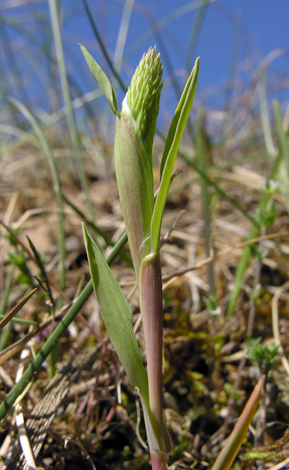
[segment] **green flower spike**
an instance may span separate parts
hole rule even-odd
[[[137,274],[140,262],[139,255],[142,247],[142,256],[149,253],[151,245],[149,241],[150,235],[150,227],[154,204],[154,194],[152,164],[152,156],[153,140],[155,132],[162,86],[162,67],[160,57],[155,48],[149,50],[143,57],[135,72],[128,91],[123,101],[121,111],[116,123],[115,150],[115,158],[116,172],[121,204],[134,264]]]
[[[148,154],[151,158],[154,137],[156,128],[157,119],[159,111],[159,105],[162,86],[162,67],[160,55],[156,53],[156,48],[150,49],[144,54],[135,72],[123,103],[123,105],[126,103],[134,118],[140,131],[141,136]]]
[[[170,127],[163,155],[160,171],[160,186],[155,201],[152,165],[152,150],[162,86],[162,67],[160,58],[155,49],[151,49],[145,54],[136,70],[119,113],[113,89],[107,77],[87,51],[82,47],[83,54],[109,105],[116,116],[115,157],[116,172],[121,205],[133,261],[137,277],[145,343],[147,364],[147,373],[141,363],[140,357],[133,331],[131,310],[120,288],[108,267],[103,261],[101,253],[84,228],[84,236],[95,290],[109,335],[132,383],[139,391],[142,403],[152,466],[152,470],[167,470],[166,464],[171,448],[171,443],[163,417],[162,357],[163,351],[163,307],[160,253],[160,232],[163,213],[177,151],[191,108],[197,83],[199,64],[198,59],[188,79]]]
[[[140,304],[143,321],[149,383],[149,402],[150,420],[153,430],[152,434],[147,427],[147,431],[153,465],[156,470],[160,470],[166,467],[167,454],[170,450],[170,441],[163,418],[162,365],[162,323],[163,319],[161,267],[159,253],[152,253],[151,223],[154,207],[154,196],[152,162],[152,150],[162,86],[162,67],[160,57],[153,48],[149,50],[143,57],[133,76],[129,89],[123,101],[120,117],[117,117],[115,142],[115,158],[117,179],[122,209],[139,287]],[[157,442],[152,436],[157,436]]]

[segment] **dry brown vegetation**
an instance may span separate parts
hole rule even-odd
[[[279,212],[268,232],[273,238],[259,240],[255,246],[258,251],[267,250],[263,259],[251,256],[233,317],[225,315],[237,265],[244,249],[240,244],[246,240],[252,223],[214,189],[210,188],[212,244],[215,257],[214,262],[218,315],[210,315],[202,297],[209,295],[207,264],[172,278],[172,274],[189,267],[193,268],[205,260],[204,245],[204,229],[199,178],[185,162],[179,158],[180,172],[173,182],[163,225],[164,244],[162,250],[164,285],[164,380],[165,413],[174,446],[170,462],[180,460],[193,468],[209,468],[262,371],[255,363],[244,359],[245,340],[250,318],[255,317],[251,335],[267,345],[273,342],[272,323],[272,301],[278,290],[288,280],[288,234],[279,235],[288,230],[288,217],[281,194],[275,195],[275,207]],[[35,378],[23,401],[22,406],[32,445],[38,464],[44,468],[64,469],[93,468],[79,444],[90,456],[98,470],[110,468],[149,468],[149,459],[144,447],[144,432],[138,397],[132,388],[108,340],[95,299],[92,295],[59,343],[56,377],[49,380],[46,362]],[[63,292],[58,287],[58,244],[57,210],[48,165],[43,154],[26,144],[12,150],[1,163],[1,220],[15,231],[14,245],[7,239],[5,226],[1,227],[1,282],[3,291],[11,270],[10,253],[21,253],[23,243],[25,263],[31,275],[41,276],[39,269],[28,256],[27,234],[43,258],[54,299],[69,305],[90,277],[81,232],[81,217],[65,202],[66,283]],[[235,468],[265,468],[286,458],[288,411],[288,375],[279,357],[268,375],[266,391]],[[97,226],[116,240],[124,229],[112,163],[112,150],[97,142],[95,146],[97,154],[83,154]],[[236,200],[253,216],[261,197],[261,184],[266,182],[269,158],[259,145],[259,160],[236,164],[225,170],[215,168],[218,163],[224,163],[226,148],[211,146],[212,176],[227,194]],[[14,383],[17,368],[20,362],[29,363],[32,358],[19,359],[24,341],[17,350],[17,341],[25,339],[29,329],[25,324],[14,323],[6,348],[12,349],[10,356],[1,355],[1,394],[3,400]],[[85,214],[84,199],[69,152],[54,144],[63,195]],[[139,317],[138,299],[134,289],[134,273],[124,260],[118,259],[112,266],[113,272],[129,297],[137,324]],[[47,293],[41,287],[19,312],[20,317],[42,324],[49,314]],[[288,297],[286,284],[280,295],[278,306],[280,316],[279,329],[285,357],[288,353]],[[20,269],[16,266],[7,305],[6,313],[30,291],[33,286],[19,280]],[[17,436],[13,415],[11,412],[2,423],[1,438]],[[230,150],[230,160],[246,156],[246,146],[240,143]],[[45,340],[38,332],[31,336],[35,342],[34,349],[38,351]],[[43,425],[43,446],[37,450],[37,441]],[[142,329],[138,326],[137,334],[139,345],[143,346]],[[253,429],[261,435],[255,445]],[[72,439],[64,449],[65,435]],[[9,468],[16,468],[19,455]],[[37,287],[37,281],[31,277],[30,282]],[[254,300],[252,292],[258,293]]]
[[[0,314],[15,314],[27,323],[12,320],[4,327],[0,322],[0,470],[29,469],[19,445],[19,430],[15,416],[23,414],[28,437],[38,468],[61,470],[136,470],[147,470],[151,467],[139,397],[128,380],[106,333],[95,296],[91,295],[60,339],[57,347],[36,372],[18,405],[2,413],[7,399],[15,388],[16,375],[28,370],[34,354],[43,351],[52,329],[61,322],[91,279],[80,226],[83,221],[108,255],[108,236],[116,244],[124,230],[114,170],[113,141],[114,128],[101,107],[100,94],[84,62],[76,71],[77,42],[84,41],[121,92],[126,89],[108,63],[114,52],[100,39],[112,17],[97,16],[106,2],[102,2],[90,13],[87,1],[77,2],[76,13],[87,29],[79,38],[64,30],[72,16],[67,2],[18,0],[7,0],[1,4],[1,45],[3,49],[3,78],[1,87],[0,132],[1,138],[0,183]],[[288,183],[289,179],[288,110],[286,103],[271,108],[272,97],[284,96],[288,85],[287,74],[271,65],[276,58],[289,55],[283,48],[273,51],[258,64],[247,54],[253,43],[239,19],[234,26],[237,40],[232,46],[228,83],[197,93],[190,122],[182,143],[163,220],[161,253],[164,295],[164,389],[165,417],[173,443],[169,465],[177,461],[198,470],[210,468],[226,440],[261,374],[267,372],[266,386],[257,412],[233,467],[242,470],[268,469],[288,458],[289,387],[289,328],[288,263],[289,250]],[[134,274],[127,244],[112,265],[112,270],[129,300],[138,342],[145,362],[144,343]],[[160,126],[168,127],[175,74],[166,59]],[[211,179],[208,186],[210,224],[205,226],[196,137],[201,139],[205,174]],[[185,62],[193,62],[205,11],[211,2],[200,2],[191,22],[198,32],[183,52]],[[152,44],[157,42],[162,56],[169,57],[174,35],[169,31],[156,31]],[[155,190],[158,185],[163,142],[156,136],[154,158]],[[59,210],[51,167],[53,158],[60,178],[63,209]],[[124,54],[129,45],[124,43],[122,80],[128,83],[134,69]],[[94,217],[90,214],[81,177],[81,161],[85,170]],[[59,213],[64,215],[65,253],[60,249]],[[264,199],[264,190],[270,177],[281,186]],[[241,285],[231,317],[227,313],[237,280]],[[211,231],[212,258],[208,261],[205,247],[209,226]],[[151,26],[150,10],[136,2],[136,15],[146,15]],[[32,122],[33,115],[46,139],[46,152]],[[247,240],[257,219],[260,222],[249,249]],[[237,273],[245,252],[249,256],[242,275]],[[61,288],[61,251],[64,256],[65,280]],[[213,292],[209,268],[214,275],[215,299],[207,299]],[[85,36],[88,29],[94,32],[95,41]],[[72,120],[67,119],[68,110],[73,102]],[[272,345],[281,343],[275,358]],[[215,99],[214,109],[207,109],[207,103]],[[196,116],[200,124],[200,136],[196,131]],[[278,161],[282,171],[273,171]],[[173,47],[174,54],[179,43],[178,37]],[[58,26],[59,39],[52,33]],[[103,26],[97,36],[97,22]],[[130,2],[114,2],[122,7]],[[64,57],[58,57],[63,47]]]

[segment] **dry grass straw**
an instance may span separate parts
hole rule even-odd
[[[262,103],[266,102],[266,88],[255,87],[265,67],[274,57],[270,56],[259,66],[243,96],[232,96],[231,107],[221,112],[207,110],[208,124],[219,123],[209,135],[224,137],[223,144],[212,143],[213,167],[207,170],[211,215],[212,242],[216,289],[221,315],[211,320],[201,298],[208,293],[207,259],[204,249],[204,227],[200,194],[199,175],[190,165],[195,150],[184,142],[182,153],[185,158],[177,160],[183,171],[174,181],[164,220],[163,235],[170,231],[172,243],[162,246],[165,300],[164,370],[166,409],[176,449],[175,457],[193,466],[210,465],[223,441],[223,424],[228,408],[229,386],[240,380],[232,405],[232,418],[238,414],[239,408],[258,373],[255,365],[245,366],[241,376],[238,367],[243,355],[244,340],[250,309],[249,294],[253,287],[258,261],[250,257],[232,319],[224,317],[232,290],[235,271],[244,247],[264,241],[268,252],[261,262],[261,292],[255,302],[254,336],[260,336],[264,343],[272,338],[271,313],[272,308],[274,337],[283,347],[282,363],[288,354],[288,298],[281,295],[287,287],[288,269],[288,218],[282,194],[273,195],[279,213],[267,234],[244,242],[250,231],[250,222],[246,216],[254,214],[260,198],[259,184],[265,180],[279,144],[272,123],[266,121],[266,106],[262,115],[263,122],[250,112],[260,98]],[[15,378],[20,352],[31,339],[40,338],[35,348],[37,353],[45,342],[40,333],[52,323],[47,314],[47,296],[41,289],[24,305],[31,288],[18,282],[19,269],[10,270],[8,251],[23,251],[26,263],[33,274],[39,275],[39,268],[24,236],[28,234],[39,253],[45,253],[45,266],[53,294],[73,306],[79,285],[89,279],[80,230],[80,215],[64,201],[61,213],[65,215],[65,284],[61,289],[59,274],[56,267],[59,260],[57,245],[57,217],[59,213],[46,161],[33,132],[19,129],[19,116],[13,115],[14,123],[9,128],[1,125],[2,134],[14,133],[18,140],[12,144],[9,138],[2,149],[0,197],[0,214],[2,222],[0,283],[8,286],[7,297],[2,300],[1,312],[14,312],[17,304],[23,308],[17,313],[26,321],[37,321],[38,325],[30,334],[24,324],[11,325],[8,347],[0,353],[0,361],[9,377],[5,386],[1,383],[1,398],[5,398]],[[70,351],[79,352],[84,345],[89,350],[100,342],[94,365],[84,366],[74,393],[68,394],[62,404],[63,410],[53,421],[51,439],[46,441],[43,450],[51,455],[56,452],[66,459],[71,453],[62,449],[61,435],[69,435],[82,443],[99,469],[112,464],[104,443],[110,440],[113,448],[119,441],[122,445],[119,451],[114,450],[113,458],[131,468],[147,468],[138,402],[106,338],[95,301],[91,298],[82,305],[82,319],[78,315],[60,341],[59,368],[63,367]],[[92,202],[97,219],[97,226],[115,241],[123,226],[114,177],[111,167],[112,153],[109,142],[83,135],[81,156],[87,175],[92,175],[90,185]],[[51,114],[41,121],[41,126],[54,152],[61,184],[66,196],[89,220],[91,215],[85,206],[86,197],[78,185],[78,177],[69,163],[72,150],[57,125],[66,112],[58,103]],[[277,425],[281,414],[288,423],[288,406],[284,397],[284,369],[278,362],[268,384],[277,392],[264,440],[269,444],[279,440],[286,428],[286,424]],[[42,395],[48,380],[46,371],[41,370],[24,400],[25,419]],[[132,271],[122,260],[113,264],[113,271],[128,295],[135,282]],[[130,296],[139,343],[144,341],[137,323],[139,307],[133,291]],[[15,428],[11,415],[6,418],[0,436],[1,440]],[[79,453],[72,454],[76,465],[82,466],[85,458]],[[12,246],[5,237],[13,230],[19,230]],[[287,142],[286,122],[281,122],[283,144]],[[82,104],[76,97],[74,89],[71,105],[74,109]],[[259,142],[265,126],[266,146]],[[87,100],[100,96],[96,90],[90,93]],[[102,248],[108,253],[107,243],[101,240]],[[286,461],[275,466],[276,470],[286,465]],[[135,436],[135,416],[137,416],[137,440]],[[235,200],[245,213],[231,203]],[[241,469],[249,465],[240,460]],[[249,132],[241,132],[245,123]],[[154,26],[159,30],[166,22]],[[192,271],[195,275],[193,282],[189,276]],[[271,454],[270,461],[275,464],[275,457]],[[81,337],[82,344],[77,343],[77,337]],[[56,313],[55,321],[63,313]],[[253,153],[258,159],[249,158]],[[179,8],[174,14],[182,14]]]

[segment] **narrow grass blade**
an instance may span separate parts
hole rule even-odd
[[[58,211],[59,242],[60,264],[60,276],[59,283],[61,289],[64,289],[65,283],[65,243],[64,222],[60,180],[57,168],[54,157],[48,142],[43,132],[41,127],[29,110],[21,103],[17,100],[11,97],[10,100],[23,114],[30,123],[33,128],[36,135],[47,158],[48,162],[50,168],[54,186],[55,195]]]
[[[4,326],[3,332],[0,333],[5,333],[6,329],[10,324],[17,323],[21,323],[25,325],[36,325],[39,323],[36,321],[30,320],[18,317],[19,316],[14,316],[14,317],[10,319],[8,324],[5,329],[5,327]],[[6,316],[1,314],[0,314],[0,318],[1,320],[7,317]],[[3,346],[1,350],[1,343],[0,346],[0,353],[4,348]]]
[[[97,82],[103,95],[114,114],[118,114],[118,108],[115,93],[110,82],[108,78],[101,68],[94,59],[84,46],[80,44],[80,47],[86,61],[93,76]]]
[[[163,171],[168,172],[168,168],[172,167],[171,160],[174,160],[177,152],[188,117],[190,113],[194,97],[198,79],[199,67],[200,58],[195,61],[195,65],[188,79],[185,87],[175,112],[168,134],[162,159],[160,172],[162,179]],[[169,179],[170,179],[172,171],[171,169]]]
[[[125,0],[122,16],[120,24],[118,36],[115,49],[114,56],[114,63],[115,67],[118,72],[121,70],[122,63],[124,55],[124,51],[129,29],[131,17],[134,6],[135,0]]]
[[[149,404],[148,378],[147,373],[143,365],[141,356],[132,325],[132,313],[129,305],[120,287],[97,246],[86,230],[85,226],[83,226],[83,234],[91,271],[92,281],[101,311],[104,322],[112,343],[127,374],[133,386],[139,391],[143,407],[147,435],[150,449],[161,450],[163,444],[159,443],[158,427],[152,415]],[[164,431],[166,437],[168,435],[164,424]]]
[[[284,203],[286,207],[288,214],[289,212],[289,189],[288,185],[289,177],[289,151],[288,138],[285,133],[283,127],[283,122],[282,115],[279,102],[275,100],[273,103],[273,108],[275,119],[277,132],[282,160],[278,173],[278,178],[281,184],[280,187],[281,192],[284,198]]]
[[[185,160],[207,183],[211,186],[215,188],[219,195],[229,201],[229,203],[245,216],[249,220],[257,227],[261,225],[254,219],[254,217],[250,216],[249,212],[242,208],[242,206],[233,198],[228,195],[218,184],[199,168],[195,162],[186,154],[181,151],[178,151],[179,156]],[[157,133],[165,143],[165,137],[162,132],[157,129]],[[244,162],[244,160],[241,161]]]
[[[0,310],[0,318],[4,318],[5,316],[5,312],[7,307],[9,295],[12,287],[13,279],[15,268],[16,267],[12,265],[9,270],[8,274],[6,278],[5,287],[4,291],[2,294]],[[0,337],[0,352],[4,349],[9,338],[12,330],[12,323],[10,322],[6,328],[1,332]]]
[[[36,356],[35,358],[25,371],[22,377],[16,385],[10,391],[4,401],[0,405],[0,420],[4,418],[17,399],[27,386],[27,385],[32,379],[52,350],[73,320],[83,307],[93,291],[92,281],[90,280],[86,286],[69,309],[64,317],[55,328],[44,345]],[[123,247],[126,242],[126,237],[124,234],[113,248],[106,260],[108,264],[111,264]]]
[[[114,246],[115,244],[111,238],[107,233],[86,217],[84,213],[74,204],[63,194],[62,193],[63,200],[70,206],[86,225],[88,225],[96,234],[101,236],[105,242],[107,246]],[[131,258],[128,254],[123,251],[121,251],[119,255],[121,259],[123,259],[129,267],[133,267],[132,259]]]
[[[249,263],[250,258],[252,253],[249,245],[244,248],[244,249],[236,271],[235,276],[234,288],[230,296],[228,307],[226,312],[226,316],[231,316],[234,314],[236,305],[242,286],[245,273]],[[249,233],[248,240],[256,238],[259,234],[259,230],[256,226],[252,226]]]
[[[110,67],[114,76],[123,90],[123,91],[127,92],[127,88],[114,66],[112,61],[109,56],[108,52],[97,28],[96,23],[88,5],[87,0],[82,0],[86,13],[94,34],[97,41],[101,49],[109,67]]]
[[[3,15],[1,15],[1,34],[2,50],[6,60],[7,64],[11,71],[10,76],[9,82],[14,82],[14,92],[19,98],[27,103],[27,105],[30,105],[30,101],[29,96],[27,92],[27,88],[23,80],[23,76],[20,70],[15,52],[12,46],[10,36],[7,31],[8,27],[3,20]],[[4,94],[7,93],[7,89],[3,91],[3,86],[6,74],[2,73],[2,77],[1,96],[4,91]],[[5,44],[5,47],[2,45]]]
[[[195,55],[197,45],[200,35],[202,27],[209,4],[206,0],[201,0],[196,16],[192,25],[191,30],[191,34],[189,43],[186,56],[186,69],[188,74],[192,68],[193,64],[193,59]]]
[[[35,288],[33,290],[22,299],[18,302],[16,306],[12,308],[12,309],[0,322],[0,331],[6,326],[19,311],[28,301],[34,294],[34,293],[39,289]]]
[[[234,288],[231,294],[226,314],[226,316],[232,316],[234,313],[237,300],[241,290],[242,285],[245,272],[248,266],[251,255],[251,251],[249,246],[246,246],[243,251],[243,253],[238,265],[235,276],[235,283]],[[280,166],[282,162],[282,156],[281,154],[275,158],[274,164],[269,176],[268,180],[274,180],[280,172]],[[260,234],[261,226],[258,221],[258,224],[255,223],[250,229],[248,240],[256,238]],[[269,195],[265,193],[260,199],[256,213],[257,214],[261,207],[266,205],[268,201]],[[252,219],[257,221],[258,216],[256,219]]]
[[[47,274],[45,268],[43,264],[40,256],[35,246],[32,241],[27,234],[26,237],[29,243],[31,249],[33,253],[42,275],[42,278],[45,284],[48,295],[52,305],[53,305],[54,308],[56,305],[52,292]]]
[[[207,259],[211,254],[211,227],[210,204],[210,199],[208,189],[209,185],[205,179],[201,177],[200,180],[202,196],[202,203],[203,215],[205,226],[205,243],[206,253]],[[207,174],[207,171],[205,158],[203,136],[201,130],[201,126],[198,118],[195,123],[195,141],[197,154],[198,158],[199,166],[203,173]],[[214,261],[212,260],[208,265],[208,278],[210,288],[209,295],[215,295],[214,267]]]
[[[25,142],[29,143],[39,149],[40,147],[36,138],[35,137],[34,132],[31,133],[20,131],[16,128],[9,126],[5,126],[1,124],[0,128],[2,132],[14,135],[19,138],[8,144],[5,149],[6,153],[12,152],[16,150],[23,145],[24,141]],[[43,131],[50,128],[55,125],[58,121],[67,115],[67,110],[65,106],[57,111],[49,115],[43,120],[42,127]],[[85,94],[79,98],[72,101],[72,105],[73,111],[89,103],[95,99],[101,97],[101,93],[99,89]],[[91,109],[90,116],[95,116]],[[0,154],[4,154],[3,148],[2,150]]]
[[[262,391],[265,379],[265,376],[262,376],[255,387],[250,397],[229,438],[225,446],[217,458],[211,470],[229,470],[240,447],[248,429],[257,407]]]
[[[258,85],[259,98],[260,104],[260,112],[264,138],[268,154],[272,157],[276,157],[277,152],[274,145],[270,121],[270,115],[268,107],[266,91],[266,77],[264,72],[260,78]]]
[[[99,303],[105,325],[113,345],[134,387],[138,388],[144,399],[148,399],[148,389],[147,374],[143,364],[139,349],[133,329],[131,309],[118,283],[112,273],[102,254],[84,226],[83,227],[83,235],[87,252],[94,289]]]
[[[161,223],[166,200],[174,164],[177,152],[189,114],[191,110],[197,84],[199,68],[199,59],[197,59],[194,67],[188,80],[178,105],[170,127],[167,139],[161,164],[161,179],[160,186],[154,208],[151,225],[152,243],[152,248],[156,253],[159,249]]]
[[[62,92],[66,110],[67,110],[67,119],[71,142],[75,155],[79,178],[80,180],[81,186],[86,198],[86,203],[92,219],[94,218],[94,213],[92,203],[90,198],[87,180],[82,160],[80,147],[72,105],[67,72],[66,69],[63,45],[61,34],[58,7],[59,2],[56,0],[48,0],[52,27],[53,37],[55,46],[57,62],[60,76]]]
[[[287,169],[289,172],[289,149],[287,137],[283,129],[283,121],[279,102],[276,99],[273,103],[273,109],[275,118],[278,137],[280,145],[280,148],[283,154]]]
[[[177,8],[157,21],[154,21],[153,25],[151,26],[130,45],[126,52],[126,57],[131,57],[152,37],[162,30],[168,25],[177,19],[182,17],[186,15],[192,11],[197,9],[204,5],[198,0],[186,2],[184,5],[179,6],[179,2],[175,2],[175,5],[177,5]],[[210,4],[218,0],[207,0],[206,3]]]

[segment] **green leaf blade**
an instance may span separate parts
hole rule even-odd
[[[80,44],[81,50],[89,68],[93,76],[97,82],[102,93],[108,104],[113,112],[118,115],[118,108],[115,93],[109,80],[107,76],[91,55],[84,46]]]
[[[195,64],[189,77],[175,112],[169,131],[161,163],[161,167],[160,171],[162,176],[164,170],[174,142],[175,140],[178,147],[192,106],[198,79],[199,67],[200,58],[197,58]]]
[[[259,380],[252,393],[246,405],[224,447],[218,456],[211,470],[229,470],[240,447],[242,443],[253,417],[255,412],[261,395],[265,380],[265,376],[262,376]]]
[[[126,298],[99,249],[87,231],[86,227],[83,225],[83,235],[89,262],[93,285],[102,314],[104,322],[112,343],[127,374],[133,386],[138,389],[144,401],[148,404],[148,383],[147,374],[142,362],[141,356],[132,325],[132,313]]]
[[[162,218],[174,164],[178,149],[192,105],[198,80],[199,66],[199,58],[198,58],[187,82],[173,118],[169,131],[167,139],[161,164],[161,179],[160,186],[154,208],[154,212],[152,218],[151,228],[152,240],[152,247],[155,252],[159,251],[160,237],[160,233]]]

